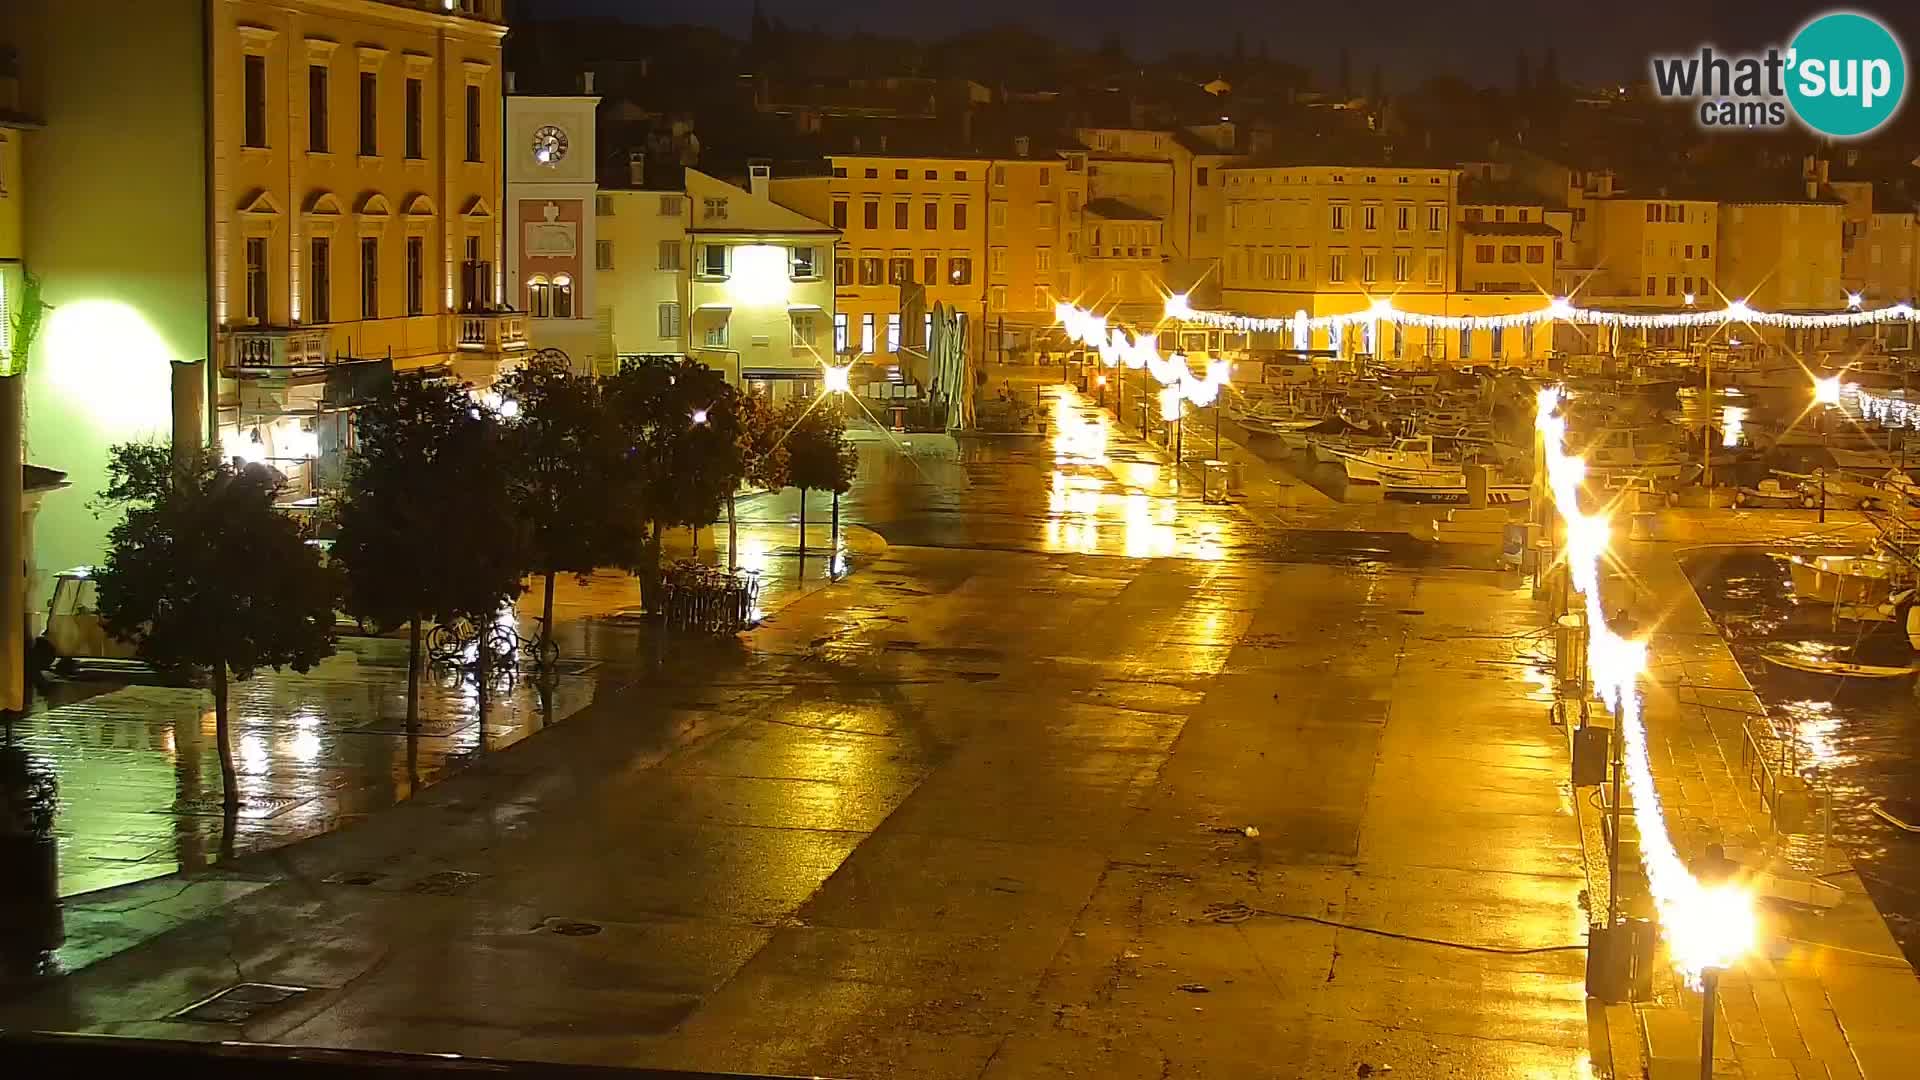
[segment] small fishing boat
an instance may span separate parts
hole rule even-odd
[[[1432,436],[1416,436],[1397,440],[1390,446],[1355,451],[1340,447],[1330,442],[1316,442],[1313,449],[1317,461],[1342,466],[1350,483],[1381,484],[1389,475],[1403,483],[1441,483],[1461,476],[1459,463],[1436,456]]]
[[[1893,679],[1920,673],[1920,664],[1897,667],[1861,664],[1821,659],[1783,649],[1770,648],[1760,650],[1760,657],[1766,662],[1777,667],[1803,673],[1859,679]]]
[[[1869,809],[1876,816],[1897,828],[1910,833],[1920,833],[1920,803],[1912,800],[1882,800],[1870,804]]]
[[[1804,505],[1805,494],[1802,488],[1796,483],[1791,486],[1785,485],[1778,479],[1768,478],[1759,481],[1756,486],[1736,488],[1733,499],[1735,507],[1768,508],[1800,507]]]
[[[1388,501],[1424,505],[1465,506],[1470,505],[1470,493],[1462,477],[1456,476],[1452,478],[1460,482],[1446,485],[1400,483],[1390,479],[1383,484],[1383,498]],[[1487,502],[1489,506],[1506,506],[1525,505],[1530,499],[1530,486],[1523,484],[1490,484],[1487,488]]]
[[[1779,557],[1788,564],[1795,599],[1829,605],[1877,606],[1888,601],[1893,593],[1906,585],[1911,573],[1906,563],[1890,555],[1823,555],[1810,557],[1790,554]]]

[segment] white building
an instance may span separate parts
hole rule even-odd
[[[688,200],[682,187],[640,183],[631,189],[601,189],[596,200],[598,251],[596,282],[600,321],[612,335],[605,351],[610,358],[635,355],[683,355],[687,353],[686,320],[691,251],[688,240]],[[612,370],[612,361],[602,370]]]

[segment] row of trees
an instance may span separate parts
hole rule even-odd
[[[266,667],[306,670],[333,651],[337,609],[376,630],[407,628],[409,644],[407,721],[417,724],[424,627],[463,618],[485,626],[522,591],[529,574],[544,578],[543,637],[551,634],[555,578],[611,566],[635,571],[649,605],[657,593],[664,536],[676,526],[697,529],[729,515],[731,553],[735,494],[745,485],[767,490],[796,487],[842,493],[851,484],[854,461],[841,416],[829,401],[796,401],[779,408],[760,396],[739,393],[714,370],[690,361],[647,360],[605,378],[575,374],[561,354],[539,355],[477,399],[469,386],[402,374],[357,413],[357,451],[322,517],[335,538],[329,556],[305,524],[274,508],[282,481],[270,470],[145,443],[115,447],[101,503],[124,511],[97,575],[100,612],[108,628],[161,670],[209,669],[227,805],[238,805],[228,730],[228,683]]]

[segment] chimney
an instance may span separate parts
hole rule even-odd
[[[1820,192],[1820,183],[1810,174],[1805,181],[1805,198],[1810,201],[1818,199]]]
[[[629,178],[632,185],[637,188],[644,188],[646,179],[645,156],[642,151],[629,151]]]
[[[589,70],[582,73],[581,80],[582,94],[589,96],[595,94],[595,73]]]
[[[1024,158],[1028,157],[1030,152],[1030,137],[1023,135],[1014,137],[1013,144],[1014,152],[1017,157]]]
[[[516,72],[510,70],[505,72],[504,93],[508,95],[513,95],[516,91]]]
[[[749,190],[757,198],[766,199],[770,197],[770,166],[765,164],[749,164]]]

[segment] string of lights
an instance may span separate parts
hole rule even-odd
[[[1210,359],[1205,375],[1196,376],[1186,355],[1178,353],[1160,354],[1157,335],[1151,333],[1130,333],[1116,326],[1110,326],[1107,319],[1067,303],[1058,303],[1055,309],[1056,318],[1071,341],[1096,349],[1103,365],[1109,368],[1124,366],[1131,370],[1147,370],[1163,387],[1160,398],[1163,419],[1177,420],[1181,401],[1204,407],[1214,402],[1221,387],[1230,381],[1232,363],[1224,359]]]
[[[1920,320],[1920,312],[1905,302],[1872,309],[1864,308],[1859,294],[1850,294],[1848,311],[1816,313],[1770,312],[1752,308],[1743,300],[1734,300],[1713,309],[1651,313],[1614,311],[1576,306],[1565,297],[1554,298],[1535,310],[1491,315],[1439,315],[1401,310],[1388,298],[1375,299],[1368,307],[1352,312],[1310,317],[1303,309],[1290,316],[1257,316],[1192,308],[1186,294],[1174,294],[1165,300],[1165,317],[1202,326],[1241,332],[1280,333],[1290,331],[1299,339],[1310,333],[1378,323],[1443,330],[1486,330],[1511,328],[1555,322],[1613,328],[1644,329],[1710,327],[1733,323],[1755,327],[1802,329],[1848,328]]]

